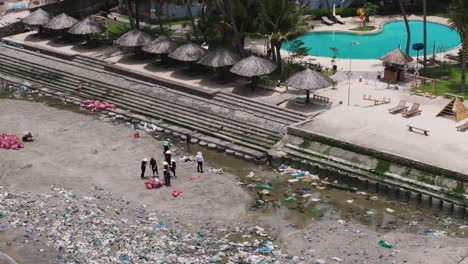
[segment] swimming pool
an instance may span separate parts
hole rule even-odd
[[[352,58],[359,59],[377,59],[389,51],[401,45],[401,49],[405,51],[406,43],[406,29],[404,21],[395,21],[384,24],[382,32],[372,33],[355,33],[328,31],[318,32],[309,32],[297,38],[303,41],[306,47],[310,47],[309,54],[317,56],[332,57],[333,53],[329,47],[336,47],[339,51],[338,58],[350,58],[350,45],[352,41],[358,41],[360,45],[353,45],[352,52]],[[427,44],[428,42],[427,52],[432,55],[434,43],[436,41],[436,52],[446,51],[459,45],[461,40],[458,32],[450,27],[437,23],[427,22]],[[414,43],[423,43],[423,21],[410,20],[411,37],[410,56],[416,56],[417,52],[411,49]],[[283,49],[289,49],[290,46],[288,42],[283,45]],[[424,51],[420,51],[420,56]]]

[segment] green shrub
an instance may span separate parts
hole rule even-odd
[[[356,11],[358,9],[354,8],[336,8],[336,15],[340,15],[342,17],[346,17],[357,16]],[[309,11],[309,14],[313,16],[315,20],[316,19],[321,19],[321,17],[326,16],[328,16],[328,10],[327,8],[323,8],[321,9],[314,9]],[[332,9],[331,8],[330,13],[332,12]]]

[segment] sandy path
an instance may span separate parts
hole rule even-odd
[[[156,210],[174,210],[185,214],[230,219],[237,218],[245,214],[244,204],[250,198],[246,192],[235,184],[236,177],[228,174],[220,175],[205,172],[200,179],[190,180],[191,176],[198,175],[194,163],[178,162],[178,178],[172,180],[172,186],[155,190],[147,190],[139,176],[141,158],[154,156],[158,162],[161,176],[162,143],[153,139],[149,134],[143,133],[141,138],[133,139],[131,129],[124,125],[115,126],[104,122],[92,120],[92,117],[52,108],[42,104],[19,101],[0,100],[0,123],[1,133],[21,134],[24,130],[29,130],[36,135],[36,142],[26,144],[25,149],[18,151],[0,149],[0,180],[3,185],[9,185],[20,190],[39,193],[47,192],[51,185],[56,184],[79,191],[85,192],[97,186],[122,195],[124,199],[134,202],[140,202]],[[176,198],[171,197],[170,191],[177,188],[184,190],[183,194]],[[148,169],[146,175],[150,174]]]

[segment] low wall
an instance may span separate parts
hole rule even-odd
[[[309,139],[314,141],[353,152],[373,157],[403,166],[416,169],[422,171],[456,180],[462,182],[468,183],[468,175],[443,168],[438,167],[425,163],[377,150],[334,139],[314,132],[304,130],[295,126],[291,126],[287,128],[289,134]]]

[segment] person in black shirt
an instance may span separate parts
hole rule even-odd
[[[144,158],[141,164],[141,179],[144,179],[145,177],[144,173],[145,175],[145,173],[148,160],[147,158]]]
[[[168,149],[165,153],[165,160],[169,165],[171,162],[171,151],[169,150]]]
[[[156,160],[152,157],[150,161],[151,168],[153,173],[153,178],[157,177],[156,176],[156,174],[158,178],[159,177],[157,164]]]
[[[173,158],[171,161],[171,165],[170,168],[173,173],[174,178],[178,178],[176,176],[176,162]]]
[[[164,173],[164,182],[165,186],[170,186],[170,182],[171,176],[169,170],[164,170],[163,175]]]

